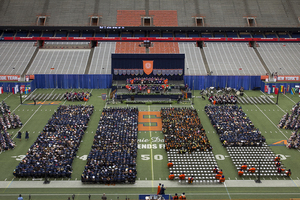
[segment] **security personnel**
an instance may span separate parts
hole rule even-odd
[[[188,178],[188,182],[189,184],[193,183],[194,179],[194,176]]]
[[[287,172],[286,170],[286,174],[289,178],[291,175],[291,171],[290,168]]]
[[[181,175],[179,175],[179,179],[182,180],[186,179],[185,178],[185,175],[183,171]]]
[[[173,165],[172,161],[169,161],[168,165],[167,163],[168,168],[174,167],[173,166]]]
[[[248,171],[252,173],[255,173],[256,169],[253,165]]]
[[[241,168],[238,172],[239,177],[240,176],[243,176],[243,172],[244,173],[242,169]]]
[[[221,183],[225,182],[225,179],[224,175],[220,178],[219,182]]]
[[[174,180],[175,176],[172,171],[171,174],[169,176],[169,180]]]
[[[185,193],[181,193],[183,194],[178,198],[182,200],[186,200],[186,198]]]
[[[242,170],[247,170],[247,164],[245,162],[241,167]]]
[[[179,198],[176,192],[174,196],[173,195],[173,200],[178,200]]]
[[[219,173],[216,173],[218,174],[214,177],[218,180],[221,180],[219,179],[223,176]]]

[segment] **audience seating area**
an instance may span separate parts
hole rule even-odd
[[[149,53],[158,54],[165,54],[170,53],[177,54],[179,53],[179,49],[178,44],[177,42],[153,42],[152,45],[154,46],[149,47]]]
[[[146,48],[141,46],[142,43],[140,42],[116,42],[116,46],[115,53],[125,53],[132,54],[136,53],[145,54],[146,52]]]
[[[180,174],[184,173],[186,176],[186,180],[180,180],[186,182],[190,176],[194,176],[196,181],[201,181],[215,182],[215,175],[212,171],[217,164],[213,153],[211,152],[212,148],[198,116],[196,109],[186,108],[161,108],[162,130],[164,137],[166,149],[169,161],[172,161],[173,167],[169,169],[170,173],[174,173],[176,179],[178,179]]]
[[[53,115],[39,135],[33,145],[29,149],[26,155],[15,169],[13,175],[18,178],[26,178],[30,177],[37,178],[42,178],[46,177],[55,178],[70,178],[72,173],[72,166],[73,160],[76,156],[76,153],[80,145],[80,143],[94,109],[93,106],[74,105],[70,106],[61,105]]]
[[[116,52],[116,42],[102,42],[104,43],[100,43],[98,47],[95,47],[94,52],[91,63],[90,67],[89,74],[111,74],[111,54]]]
[[[29,70],[28,70],[27,74],[84,74],[90,51],[90,49],[86,50],[75,50],[65,49],[61,50],[45,49],[40,49]]]
[[[180,52],[181,53],[185,54],[185,75],[207,75],[207,71],[206,71],[202,56],[200,50],[200,48],[196,47],[196,44],[194,43],[188,42],[186,43],[178,43]]]
[[[253,48],[249,47],[247,43],[214,43],[206,43],[206,47],[203,48],[205,53],[210,70],[213,72],[213,75],[264,75],[267,73],[264,68],[260,61],[255,53]]]
[[[0,42],[0,74],[5,75],[21,75],[24,71],[25,69],[36,49],[33,42]]]
[[[138,108],[104,108],[97,129],[91,151],[88,156],[86,166],[80,180],[84,183],[101,183],[105,184],[124,183],[134,183],[136,178],[136,168],[137,146],[138,122]]]
[[[299,75],[300,73],[299,62],[300,64],[300,47],[299,43],[258,43],[259,45],[258,50],[264,61],[269,69],[271,73],[276,72],[280,75]]]

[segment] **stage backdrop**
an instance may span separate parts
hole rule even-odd
[[[245,90],[254,90],[261,89],[261,81],[260,76],[184,76],[184,81],[186,85],[187,83],[192,90],[193,88],[193,81],[194,83],[194,88],[195,90],[199,90],[208,88],[212,86],[214,87],[218,87],[222,88],[229,87],[238,89],[242,86],[243,86]]]
[[[127,78],[140,77],[162,77],[167,78],[170,80],[183,80],[184,71],[185,55],[183,54],[112,54],[112,68],[113,80],[126,80]],[[149,66],[150,68],[151,62],[153,60],[153,70],[148,76],[143,69],[143,65],[148,62],[142,62],[145,61],[150,61]]]

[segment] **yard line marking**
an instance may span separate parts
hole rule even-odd
[[[286,135],[284,135],[284,133],[272,122],[274,121],[271,121],[265,113],[255,104],[254,105],[260,110],[261,114],[262,112],[264,116],[274,125],[283,136],[287,139],[288,139]],[[247,97],[249,96],[245,93],[245,94]]]
[[[282,112],[286,113],[280,106],[276,104],[276,105]],[[266,96],[268,96],[266,94],[261,91],[260,92]]]
[[[152,180],[152,189],[153,187],[154,174],[153,165],[153,160],[152,156],[153,156],[152,146],[152,142],[151,137],[152,139],[152,132],[150,128],[149,132],[150,130],[150,148],[151,146],[150,151],[151,165]],[[151,124],[150,109],[150,105],[148,105],[148,112],[150,124]]]
[[[225,182],[224,181],[224,185],[230,200],[231,200],[231,197],[229,193]]]
[[[285,94],[283,95],[286,97],[295,104],[297,103],[294,101]]]
[[[41,107],[43,105],[41,104],[37,109],[25,123],[26,124],[23,124],[21,128],[18,130],[21,131],[25,126],[31,119]],[[17,136],[18,132],[13,136],[12,140],[13,139]],[[50,93],[51,95],[55,90],[55,89]],[[43,101],[44,102],[47,100]]]
[[[13,94],[12,93],[6,97],[3,101],[4,101],[9,97]]]

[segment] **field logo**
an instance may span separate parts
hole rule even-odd
[[[161,116],[159,111],[141,111],[139,112],[138,121],[138,130],[141,131],[162,131],[162,125]]]
[[[152,73],[153,69],[153,61],[145,61],[144,59],[143,64],[143,69],[146,74],[149,75]]]
[[[281,140],[279,141],[269,145],[270,146],[286,146],[287,142],[287,140]]]

